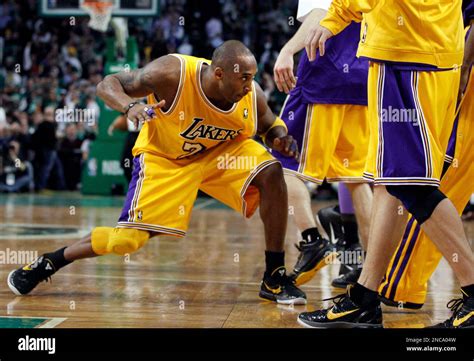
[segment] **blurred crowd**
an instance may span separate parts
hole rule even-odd
[[[106,50],[106,38],[113,35],[113,29],[103,34],[87,27],[88,17],[46,18],[41,17],[38,12],[39,0],[3,0],[0,6],[0,192],[11,192],[41,190],[45,188],[64,190],[76,190],[80,185],[81,168],[88,155],[89,143],[95,139],[100,112],[95,95],[95,86],[102,80]],[[227,39],[241,39],[254,53],[259,63],[258,80],[262,86],[274,111],[278,112],[284,98],[275,88],[272,78],[272,69],[280,48],[296,29],[296,25],[291,18],[296,12],[296,0],[267,1],[247,0],[208,0],[204,1],[160,0],[160,17],[134,17],[128,19],[129,34],[137,39],[141,66],[153,59],[166,54],[176,52],[211,58],[213,49]],[[94,122],[68,122],[64,114],[75,109],[87,110],[93,114]]]

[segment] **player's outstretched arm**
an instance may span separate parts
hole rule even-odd
[[[139,122],[150,120],[153,116],[153,112],[148,109],[164,107],[167,104],[171,104],[178,87],[181,65],[179,59],[173,56],[168,55],[159,58],[151,62],[144,67],[133,71],[124,71],[106,76],[97,86],[97,96],[101,98],[108,106],[122,113],[126,113],[128,118],[137,126]],[[160,103],[147,105],[137,103],[130,107],[136,98],[142,98],[153,93],[161,99]]]
[[[264,93],[260,86],[255,81],[255,87],[257,94],[257,105],[258,127],[257,132],[262,138],[266,145],[286,156],[298,158],[298,149],[296,141],[294,140],[292,136],[287,134],[287,127],[283,121],[275,116],[269,107]]]

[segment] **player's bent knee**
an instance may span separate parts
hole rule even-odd
[[[128,228],[115,228],[111,234],[109,239],[108,248],[109,253],[114,253],[119,255],[123,255],[132,253],[136,251],[145,245],[149,238],[149,232],[146,231]]]
[[[252,184],[258,187],[265,187],[270,185],[274,186],[278,184],[278,183],[285,184],[283,170],[281,164],[278,162],[276,162],[271,164],[259,172],[257,176],[253,180]]]
[[[91,244],[93,252],[98,255],[104,255],[109,253],[108,248],[109,238],[114,229],[115,228],[109,227],[97,227],[92,230],[91,235]]]
[[[435,209],[441,201],[443,201],[446,197],[437,187],[429,186],[387,186],[386,189],[390,194],[400,200],[409,213],[410,212],[420,225],[430,218]]]

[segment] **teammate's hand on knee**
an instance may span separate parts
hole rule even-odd
[[[155,109],[161,108],[165,106],[165,101],[164,99],[159,102],[154,104],[141,104],[137,103],[129,110],[127,115],[128,119],[132,121],[137,129],[140,123],[141,122],[148,121],[152,119],[156,116]]]
[[[320,50],[320,55],[323,56],[325,55],[325,45],[327,40],[334,35],[326,28],[318,24],[316,27],[310,30],[306,38],[305,42],[305,46],[308,57],[310,61],[314,61],[316,58],[316,52],[319,47]]]
[[[299,158],[299,153],[297,143],[295,139],[290,135],[287,135],[282,137],[276,138],[273,140],[272,149],[273,149],[277,151],[283,155],[289,157],[294,157],[297,161]]]
[[[279,54],[274,67],[274,79],[278,89],[280,92],[284,91],[287,95],[296,85],[296,79],[293,73],[294,66],[293,53],[283,50]]]

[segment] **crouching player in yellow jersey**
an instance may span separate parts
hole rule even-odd
[[[211,61],[194,57],[172,54],[157,59],[141,69],[107,76],[97,87],[97,93],[111,108],[124,113],[135,123],[145,122],[134,147],[134,170],[123,209],[116,227],[96,227],[89,237],[72,245],[42,256],[32,264],[12,272],[7,279],[10,289],[17,294],[27,294],[40,282],[74,260],[112,253],[122,255],[134,252],[145,245],[150,237],[163,234],[183,237],[186,233],[193,205],[199,189],[249,218],[259,206],[265,230],[266,252],[266,269],[261,286],[260,297],[283,304],[306,304],[306,295],[287,277],[284,265],[284,240],[287,222],[287,191],[280,163],[267,152],[266,148],[251,139],[256,134],[261,135],[268,146],[290,157],[297,157],[297,147],[282,121],[271,112],[261,89],[253,80],[257,70],[257,63],[252,53],[239,41],[228,41],[215,50]],[[239,163],[243,167],[226,166],[226,159],[243,159],[253,160]],[[148,104],[140,104],[134,100],[147,96]]]

